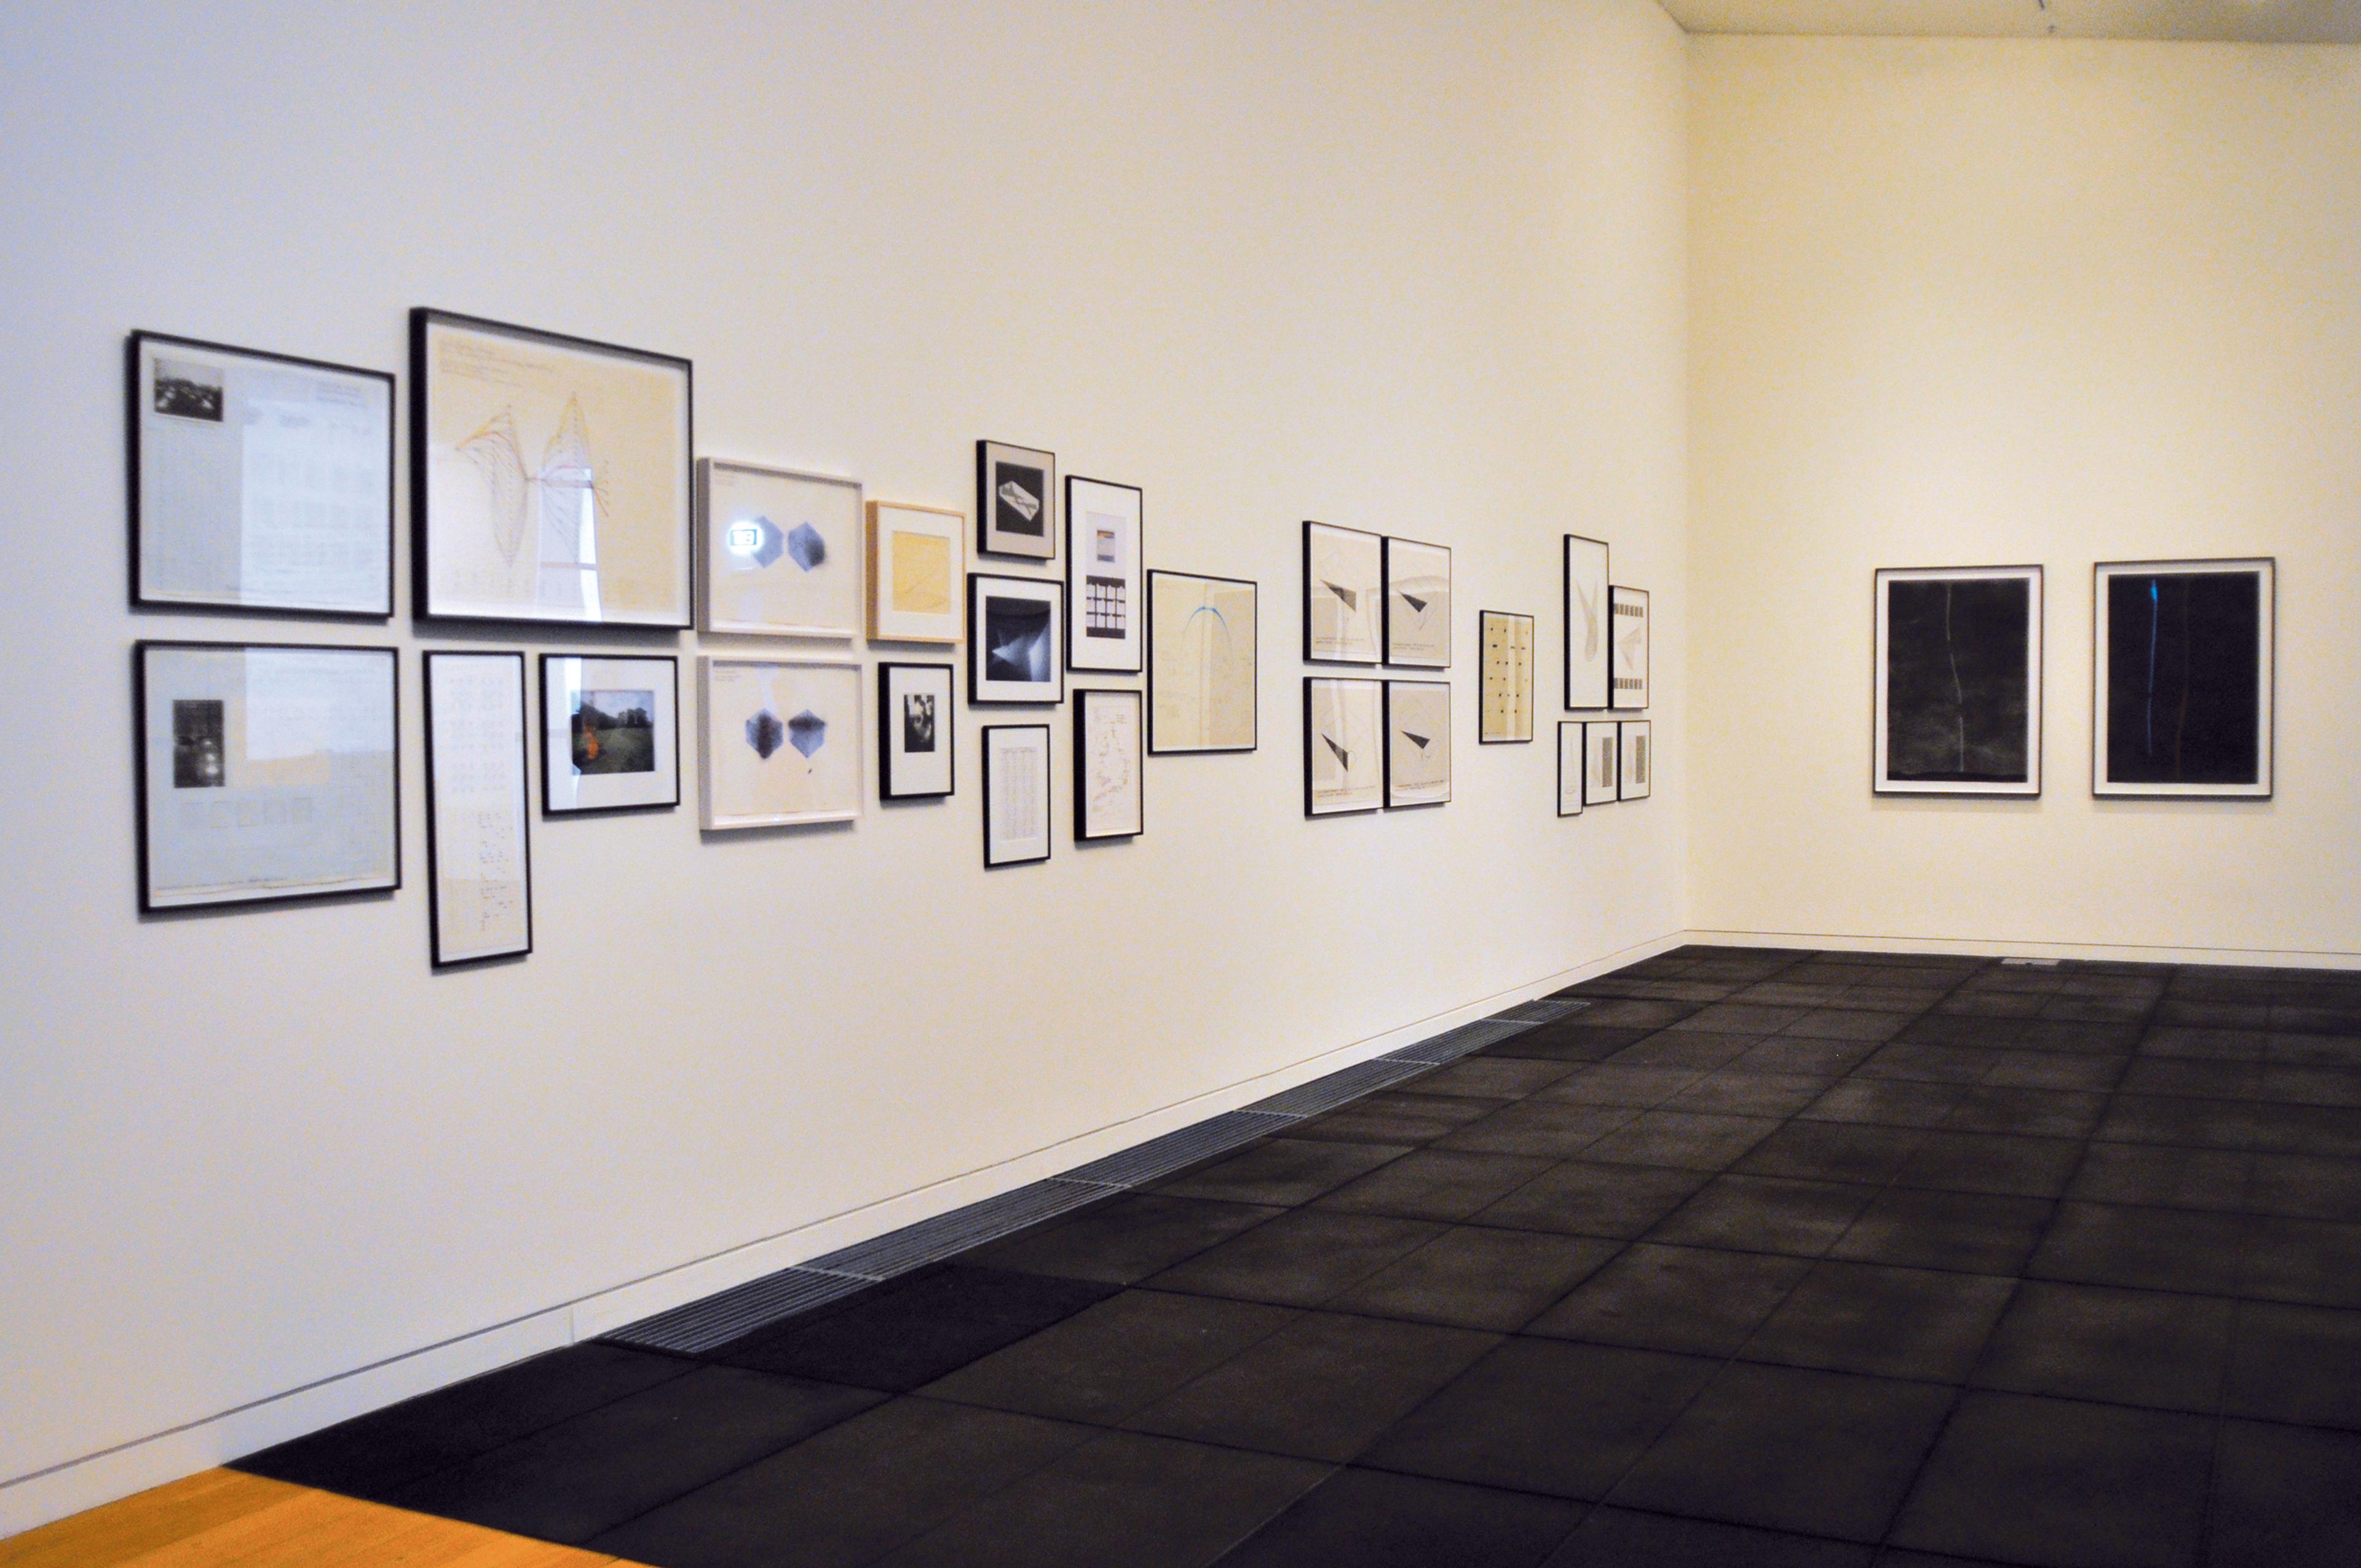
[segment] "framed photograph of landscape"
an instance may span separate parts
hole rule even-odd
[[[1384,555],[1383,538],[1374,533],[1308,521],[1303,525],[1303,598],[1304,656],[1305,661],[1372,665],[1380,663]]]
[[[977,499],[978,550],[983,554],[1019,556],[1043,561],[1054,560],[1058,552],[1054,510],[1057,472],[1055,454],[981,439],[977,444]]]
[[[1609,635],[1609,546],[1605,543],[1568,533],[1563,539],[1564,708],[1570,711],[1608,708],[1610,692],[1610,646]]]
[[[415,608],[421,617],[591,623],[683,630],[693,624],[692,366],[687,359],[421,308],[411,313],[411,439]]]
[[[1557,723],[1556,794],[1556,815],[1561,817],[1581,816],[1584,806],[1585,756],[1583,740],[1584,725],[1581,720],[1561,720]]]
[[[1451,685],[1446,682],[1389,680],[1385,683],[1386,763],[1386,806],[1388,809],[1446,804],[1452,796],[1451,720]]]
[[[542,659],[542,771],[544,816],[678,806],[680,798],[678,756],[678,660],[673,656],[543,654]]]
[[[953,510],[873,500],[868,503],[868,637],[873,641],[955,645],[961,640],[960,586],[965,578],[965,514]]]
[[[1323,817],[1379,810],[1385,802],[1383,682],[1372,679],[1307,675],[1304,679],[1304,761],[1306,817]]]
[[[1254,751],[1258,742],[1258,587],[1255,582],[1153,569],[1147,574],[1148,722],[1148,749],[1152,753]]]
[[[436,969],[523,955],[533,950],[526,657],[519,652],[445,651],[423,654],[429,834],[431,959]]]
[[[2043,576],[2039,565],[1956,568],[1881,569],[1875,573],[1873,793],[2037,796],[2041,788]]]
[[[702,534],[702,627],[707,632],[851,641],[862,632],[863,492],[858,480],[703,457],[697,464],[697,499]]]
[[[1618,710],[1642,710],[1650,707],[1650,596],[1643,590],[1618,586],[1610,587],[1609,707]]]
[[[1619,798],[1620,758],[1620,725],[1614,721],[1588,721],[1584,726],[1587,760],[1582,795],[1586,806],[1614,804]]]
[[[1653,761],[1650,720],[1621,721],[1618,727],[1618,799],[1623,801],[1646,799],[1652,792]]]
[[[1142,694],[1134,688],[1084,688],[1075,692],[1075,838],[1081,841],[1136,837],[1144,830],[1143,759],[1145,714]]]
[[[1481,661],[1480,676],[1479,743],[1531,742],[1534,737],[1534,618],[1525,614],[1484,610],[1479,617]]]
[[[953,665],[885,662],[878,665],[880,764],[880,795],[884,800],[910,800],[945,797],[955,792],[956,712],[953,704]]]
[[[392,374],[137,331],[127,339],[126,435],[133,604],[159,608],[207,608],[382,619],[392,614],[394,380]]]
[[[707,655],[699,658],[703,740],[700,758],[703,828],[713,831],[851,821],[862,809],[862,667],[843,661],[764,659]]]
[[[2163,562],[2099,563],[2095,568],[2093,790],[2096,795],[2195,798],[2268,798],[2274,790],[2275,562],[2271,557]]]
[[[1145,645],[1142,625],[1142,492],[1135,487],[1070,476],[1066,482],[1068,532],[1068,625],[1066,659],[1070,670],[1138,674],[1144,667]]]
[[[1451,663],[1452,559],[1449,548],[1389,536],[1383,542],[1384,592],[1382,598],[1384,663],[1394,666],[1444,668]]]
[[[970,701],[977,705],[1054,704],[1063,699],[1062,668],[1058,651],[1058,630],[1062,619],[1062,585],[1055,580],[972,574],[968,577]]]
[[[1048,861],[1051,854],[1051,727],[1042,724],[985,726],[982,731],[983,780],[984,862],[987,869]]]
[[[134,681],[139,740],[137,767],[139,906],[143,912],[291,900],[395,889],[401,885],[397,655],[393,648],[144,641],[134,648]]]

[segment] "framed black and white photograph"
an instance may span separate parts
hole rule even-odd
[[[956,718],[953,703],[954,668],[950,664],[884,662],[878,665],[881,798],[891,800],[941,798],[954,793]]]
[[[147,641],[134,649],[135,708],[138,716],[139,907],[145,912],[280,901],[390,890],[401,886],[397,656],[392,648]]]
[[[1137,689],[1085,688],[1075,693],[1075,838],[1084,841],[1136,837],[1144,830],[1144,702]]]
[[[697,508],[702,536],[701,626],[708,632],[850,641],[862,631],[863,603],[862,565],[864,505],[861,483],[850,478],[704,457],[697,463]]]
[[[1651,721],[1621,721],[1618,727],[1618,800],[1628,801],[1645,799],[1650,795],[1653,773]]]
[[[1650,597],[1644,590],[1617,586],[1609,588],[1611,630],[1609,651],[1609,708],[1619,710],[1643,710],[1650,706]]]
[[[2268,557],[2194,561],[2102,563],[2095,566],[2093,792],[2102,797],[2269,798],[2274,788],[2275,561]]]
[[[1619,798],[1620,738],[1619,722],[1611,721],[1590,721],[1584,723],[1586,761],[1582,797],[1586,806],[1614,804]]]
[[[1485,610],[1479,614],[1480,679],[1479,744],[1530,742],[1534,739],[1534,617],[1519,613]]]
[[[1556,790],[1556,815],[1561,817],[1581,816],[1584,806],[1584,788],[1586,760],[1583,742],[1584,724],[1578,720],[1560,720],[1557,725]]]
[[[983,781],[984,863],[987,869],[1048,861],[1051,853],[1051,740],[1049,724],[984,726],[982,731]]]
[[[137,331],[127,340],[126,433],[133,602],[140,606],[384,618],[393,613],[394,376],[384,372]]]
[[[873,641],[956,645],[962,638],[959,587],[965,578],[965,516],[956,510],[871,499],[868,504],[868,637]]]
[[[412,312],[411,444],[414,593],[420,616],[686,629],[693,623],[692,366],[684,358],[422,308]]]
[[[428,793],[431,952],[436,968],[530,954],[533,944],[526,669],[522,652],[429,652],[423,655]]]
[[[977,444],[977,548],[983,554],[1019,556],[1043,561],[1054,560],[1058,553],[1054,504],[1057,479],[1056,458],[1053,453],[981,439]]]
[[[1168,571],[1147,573],[1148,661],[1148,751],[1152,753],[1252,751],[1258,744],[1258,587],[1255,582]]]
[[[1609,547],[1606,543],[1567,533],[1563,540],[1562,587],[1564,618],[1563,706],[1568,712],[1609,707],[1610,689],[1609,596]]]
[[[1452,797],[1451,685],[1445,682],[1389,680],[1385,682],[1386,766],[1385,806],[1389,809],[1446,804]]]
[[[698,663],[702,716],[700,758],[701,828],[719,831],[849,822],[860,817],[862,804],[862,665],[848,660],[701,656]]]
[[[1139,674],[1144,669],[1145,645],[1142,622],[1142,492],[1135,487],[1070,476],[1066,482],[1068,530],[1068,668],[1106,674]]]
[[[1873,792],[1880,794],[2037,795],[2041,788],[2043,577],[2040,566],[1883,569],[1875,573]]]
[[[676,806],[680,799],[678,749],[678,662],[675,657],[542,654],[542,772],[544,815]]]
[[[1307,675],[1303,682],[1304,722],[1304,815],[1314,817],[1379,810],[1384,804],[1384,684],[1375,679]]]
[[[970,702],[979,705],[1054,704],[1063,699],[1063,679],[1058,647],[1059,629],[1062,620],[1062,585],[1053,580],[971,573],[968,580]]]
[[[1380,663],[1384,566],[1384,540],[1375,533],[1308,521],[1303,525],[1303,657],[1309,662],[1373,665]]]
[[[1451,551],[1446,547],[1389,536],[1383,542],[1384,590],[1382,597],[1384,663],[1394,666],[1444,668],[1450,666],[1452,652],[1451,629],[1453,609]]]

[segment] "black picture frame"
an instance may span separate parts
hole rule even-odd
[[[677,655],[618,652],[544,652],[539,657],[541,788],[543,817],[601,816],[631,812],[675,809],[681,804],[679,661]],[[602,662],[663,663],[668,667],[671,693],[670,718],[673,790],[669,799],[598,806],[560,806],[555,801],[555,771],[551,749],[553,722],[549,704],[551,667],[554,662],[569,659],[594,660]]]
[[[1147,650],[1144,600],[1147,591],[1144,560],[1145,510],[1142,488],[1070,473],[1064,478],[1066,547],[1065,659],[1068,671],[1089,675],[1140,675],[1146,668]],[[1086,662],[1093,640],[1088,634],[1092,583],[1104,580],[1092,572],[1085,560],[1075,507],[1077,488],[1087,486],[1130,494],[1134,514],[1129,546],[1133,557],[1127,576],[1134,600],[1128,605],[1129,641],[1133,656],[1129,663],[1094,663]]]
[[[1043,863],[1050,860],[1054,851],[1053,799],[1051,782],[1054,761],[1054,741],[1051,724],[1043,721],[1025,724],[987,725],[983,728],[980,738],[983,779],[982,800],[983,836],[983,863],[986,870],[1005,869],[1009,866]],[[996,858],[994,852],[995,839],[992,815],[994,800],[993,737],[999,731],[1039,731],[1044,762],[1041,786],[1044,796],[1042,820],[1042,849],[1040,854]]]
[[[1384,772],[1383,794],[1385,809],[1389,812],[1443,806],[1451,803],[1455,788],[1455,758],[1451,757],[1453,718],[1447,710],[1455,697],[1451,681],[1388,679],[1383,682]],[[1444,741],[1448,774],[1441,798],[1397,800],[1393,740],[1396,722],[1397,690],[1407,687],[1426,688],[1442,691],[1446,708]]]
[[[1056,706],[1065,699],[1065,667],[1060,653],[1060,628],[1063,620],[1065,584],[1058,579],[970,572],[967,583],[969,704],[977,707]],[[997,584],[1024,590],[1005,598],[1032,598],[1048,606],[1045,629],[1048,678],[1041,682],[1005,683],[987,676],[990,650],[983,636],[984,602],[990,592],[986,586]],[[1002,688],[1020,685],[1025,690],[1002,693]]]
[[[422,652],[421,681],[424,717],[430,961],[434,970],[444,970],[525,958],[534,950],[532,848],[531,729],[533,708],[525,685],[527,665],[524,652],[475,649],[435,649]],[[522,723],[519,750],[519,785],[523,796],[519,800],[520,861],[524,891],[523,918],[525,937],[522,947],[493,952],[450,957],[445,956],[440,918],[440,844],[435,827],[438,808],[433,667],[439,659],[511,659],[515,662]]]
[[[1584,747],[1585,767],[1583,795],[1585,807],[1617,804],[1620,797],[1620,722],[1614,720],[1591,719],[1584,722]],[[1610,765],[1612,775],[1602,782],[1590,779],[1590,765],[1596,760]],[[1603,752],[1596,751],[1603,742],[1605,749]]]
[[[1197,573],[1151,569],[1145,574],[1148,709],[1148,751],[1150,755],[1235,754],[1257,751],[1259,741],[1259,582]],[[1187,746],[1163,743],[1158,735],[1156,694],[1159,684],[1157,672],[1158,628],[1156,615],[1157,580],[1169,577],[1225,585],[1248,590],[1255,605],[1248,630],[1252,649],[1252,673],[1249,677],[1253,738],[1245,745]]]
[[[1618,768],[1617,799],[1619,803],[1646,800],[1652,795],[1654,762],[1651,719],[1619,721],[1617,759]],[[1639,759],[1637,767],[1631,765],[1632,757]]]
[[[1651,706],[1653,611],[1648,590],[1611,584],[1609,589],[1609,712],[1643,712]],[[1632,674],[1622,652],[1627,630],[1617,624],[1618,618],[1631,618],[1624,606],[1636,602],[1642,651],[1637,675]],[[1636,700],[1631,699],[1635,693],[1624,689],[1636,683]]]
[[[881,802],[946,799],[957,793],[957,753],[956,666],[950,663],[922,661],[884,661],[877,664],[879,774]],[[909,671],[940,674],[946,696],[934,720],[946,750],[946,786],[940,790],[902,788],[897,786],[894,742],[896,722],[894,711],[894,678],[896,673]]]
[[[1145,761],[1146,698],[1137,687],[1084,687],[1074,691],[1073,723],[1073,837],[1078,843],[1115,841],[1141,836],[1145,831],[1144,775]],[[1090,815],[1088,780],[1088,739],[1091,709],[1094,700],[1130,702],[1138,711],[1135,723],[1134,786],[1137,795],[1137,825],[1121,831],[1094,830]]]
[[[1302,660],[1306,663],[1367,668],[1381,666],[1385,651],[1383,603],[1385,580],[1383,536],[1363,530],[1306,519],[1301,528],[1301,610]],[[1376,579],[1355,592],[1366,591],[1377,597],[1369,617],[1370,649],[1369,657],[1343,657],[1315,653],[1312,632],[1314,591],[1313,563],[1314,530],[1355,535],[1371,542],[1377,550]]]
[[[988,439],[979,439],[976,444],[976,549],[979,554],[1027,560],[1046,564],[1057,560],[1060,528],[1057,512],[1060,493],[1055,453]],[[1023,469],[1038,467],[1041,475],[1039,542],[1038,548],[1027,532],[1002,529],[996,523],[1000,486],[994,482],[1000,466],[1005,462]],[[1038,464],[1023,461],[1038,458]]]
[[[2095,562],[2092,577],[2092,794],[2098,800],[2268,801],[2274,797],[2276,786],[2277,558],[2259,556]],[[2253,784],[2135,782],[2115,779],[2110,768],[2113,715],[2110,693],[2113,620],[2108,601],[2108,584],[2118,575],[2163,578],[2176,576],[2250,576],[2256,579],[2257,708],[2254,739],[2257,779]]]
[[[1536,617],[1526,613],[1483,609],[1478,615],[1478,745],[1530,744],[1535,740],[1538,729],[1538,629]],[[1493,621],[1522,621],[1526,628],[1527,673],[1525,681],[1523,722],[1526,733],[1496,735],[1488,732],[1488,721],[1485,701],[1485,685],[1489,677],[1488,668],[1483,664]]]
[[[2046,755],[2046,572],[2040,565],[2017,564],[1994,565],[1876,568],[1873,575],[1871,762],[1872,795],[1887,796],[1925,796],[1969,799],[2038,799],[2044,791]],[[1941,582],[1959,584],[2019,580],[2026,584],[2026,779],[1982,782],[1968,779],[1928,779],[1894,776],[1889,761],[1889,626],[1892,587],[1898,584]]]
[[[1302,742],[1301,760],[1302,797],[1305,818],[1315,819],[1375,813],[1383,810],[1386,795],[1384,751],[1387,743],[1383,680],[1374,676],[1346,676],[1322,674],[1302,676],[1301,719]],[[1320,809],[1316,802],[1313,781],[1317,738],[1313,712],[1315,688],[1323,684],[1374,688],[1367,700],[1374,699],[1377,708],[1372,742],[1379,751],[1374,791],[1367,804]]]
[[[1456,605],[1452,547],[1388,534],[1382,538],[1380,559],[1380,607],[1378,638],[1381,663],[1388,667],[1422,670],[1452,668],[1453,657],[1451,620]],[[1397,589],[1395,585],[1398,549],[1439,552],[1444,558],[1444,654],[1440,660],[1404,657],[1397,649],[1396,606]]]
[[[1584,785],[1588,756],[1585,744],[1585,724],[1583,720],[1560,718],[1556,722],[1557,730],[1555,769],[1556,815],[1560,819],[1583,816],[1586,804]],[[1573,810],[1566,810],[1569,759],[1566,748],[1570,731],[1573,747]]]
[[[1561,540],[1562,681],[1562,710],[1567,712],[1605,711],[1611,702],[1611,548],[1608,542],[1567,532]],[[1576,573],[1576,556],[1595,549],[1598,568],[1595,578],[1598,596],[1595,611],[1601,645],[1598,656],[1598,683],[1596,690],[1576,690],[1575,652],[1579,608]],[[1596,695],[1598,702],[1576,700]]]

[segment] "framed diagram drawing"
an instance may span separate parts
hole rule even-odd
[[[1481,681],[1478,743],[1529,742],[1534,739],[1534,618],[1522,614],[1488,610],[1480,612]]]
[[[225,609],[381,618],[392,615],[394,377],[387,373],[136,331],[127,341],[126,430],[133,603],[142,606]]]
[[[1624,801],[1645,799],[1651,794],[1653,762],[1650,721],[1621,721],[1618,727],[1618,799]]]
[[[1304,678],[1305,815],[1318,817],[1378,810],[1385,801],[1383,683],[1371,679],[1309,675]]]
[[[533,948],[525,661],[522,652],[429,652],[423,655],[428,791],[431,956],[436,968],[529,954]]]
[[[1052,453],[981,439],[977,444],[977,498],[978,549],[984,554],[1021,556],[1044,561],[1054,560],[1058,553],[1053,505],[1056,485],[1056,458]]]
[[[1967,568],[1883,569],[1875,573],[1874,793],[2038,795],[2040,789],[2043,581],[2039,565]]]
[[[860,634],[862,617],[862,496],[859,481],[703,457],[697,465],[697,501],[702,538],[702,627],[708,632],[847,640]]]
[[[702,828],[720,830],[847,821],[859,817],[862,804],[861,665],[848,662],[766,660],[706,655],[698,659],[703,718],[701,757]]]
[[[1137,674],[1144,668],[1144,639],[1142,635],[1142,492],[1137,488],[1070,476],[1067,481],[1069,612],[1066,658],[1069,669]]]
[[[1143,749],[1144,703],[1137,689],[1092,688],[1077,690],[1075,712],[1075,838],[1083,841],[1138,836],[1144,830]]]
[[[888,801],[946,797],[955,791],[956,713],[953,704],[953,667],[949,664],[889,663],[878,664],[880,766],[880,795]]]
[[[678,660],[674,656],[542,655],[542,771],[544,815],[678,806],[680,800],[678,758]]]
[[[872,500],[868,504],[868,635],[872,640],[956,645],[961,637],[958,595],[964,577],[964,514],[951,510]]]
[[[1582,795],[1586,806],[1611,804],[1619,799],[1620,749],[1620,725],[1613,721],[1587,721],[1584,726],[1587,760]]]
[[[1148,748],[1151,753],[1254,751],[1258,743],[1258,587],[1254,582],[1166,571],[1147,573],[1148,723]]]
[[[1050,726],[1044,724],[986,726],[982,732],[984,829],[984,865],[989,869],[1050,859],[1051,754]]]
[[[970,701],[976,705],[1055,703],[1063,700],[1063,680],[1057,642],[1062,606],[1062,585],[1053,580],[971,574],[969,577]]]
[[[2268,798],[2274,788],[2275,561],[2267,557],[2203,561],[2101,563],[2095,567],[2093,793],[2102,796]]]
[[[1584,806],[1585,754],[1583,741],[1584,724],[1577,720],[1560,720],[1557,725],[1556,788],[1556,815],[1561,817],[1579,816]]]
[[[1303,525],[1303,657],[1309,662],[1375,664],[1380,662],[1381,600],[1383,589],[1383,540],[1377,534],[1307,521]]]
[[[421,617],[579,622],[684,629],[692,625],[692,389],[689,360],[421,308],[412,312],[411,447],[415,605]]]
[[[1451,726],[1451,686],[1445,682],[1389,681],[1385,683],[1386,757],[1386,808],[1447,804],[1452,791]]]
[[[148,641],[135,645],[134,677],[137,734],[139,906],[143,912],[298,899],[398,888],[401,884],[397,654],[392,648]]]
[[[1610,618],[1609,668],[1609,708],[1621,710],[1645,709],[1650,704],[1650,600],[1646,591],[1617,586],[1609,589]]]
[[[1569,533],[1564,536],[1562,570],[1564,652],[1563,706],[1568,711],[1608,707],[1610,691],[1609,625],[1609,546],[1605,543]]]
[[[1389,536],[1383,542],[1384,591],[1382,597],[1384,663],[1391,665],[1444,668],[1451,663],[1452,561],[1449,548]]]

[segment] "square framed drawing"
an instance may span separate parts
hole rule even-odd
[[[133,603],[141,606],[225,609],[380,618],[392,615],[394,378],[392,374],[136,331],[127,341],[126,433]]]
[[[861,631],[862,495],[859,481],[704,457],[697,464],[697,503],[702,532],[702,625],[708,632],[850,640]]]
[[[1446,668],[1451,663],[1452,561],[1449,548],[1387,536],[1383,544],[1384,592],[1382,598],[1384,663],[1400,666]]]
[[[700,761],[703,828],[720,830],[847,821],[859,817],[862,804],[861,665],[839,661],[773,661],[707,655],[699,658],[703,738]]]
[[[1618,727],[1618,799],[1624,801],[1645,799],[1651,793],[1653,771],[1653,753],[1650,721],[1621,721]]]
[[[872,500],[868,504],[868,635],[871,640],[956,645],[961,637],[958,595],[964,577],[964,514],[952,510]]]
[[[1534,617],[1517,613],[1487,610],[1480,613],[1481,681],[1478,743],[1529,742],[1534,739]]]
[[[880,795],[885,800],[906,800],[945,797],[954,793],[956,717],[953,702],[953,666],[949,664],[887,663],[878,664],[880,763]]]
[[[1052,501],[1056,491],[1056,458],[1052,453],[981,439],[977,444],[977,497],[978,548],[982,553],[1053,561],[1057,554],[1057,539]]]
[[[1452,789],[1451,688],[1447,682],[1389,681],[1385,683],[1386,757],[1386,808],[1442,805],[1450,801]]]
[[[2243,559],[2098,564],[2095,569],[2093,791],[2099,796],[2269,798],[2274,788],[2275,560]]]
[[[1883,569],[1876,572],[1873,793],[2036,795],[2040,792],[2043,578],[2039,565],[1977,568]]]
[[[1062,607],[1062,584],[1050,580],[971,573],[969,579],[969,634],[970,702],[979,705],[1053,704],[1063,699],[1063,677],[1056,644]]]
[[[982,732],[983,766],[984,863],[987,869],[1047,861],[1050,858],[1051,755],[1050,726],[1044,724],[985,726]]]
[[[401,885],[397,655],[392,648],[147,641],[134,649],[135,710],[138,718],[139,906],[143,912],[289,900],[394,889]]]
[[[1303,656],[1306,661],[1374,665],[1379,663],[1384,549],[1380,535],[1308,521],[1303,525]]]
[[[1152,753],[1255,751],[1258,741],[1258,586],[1254,582],[1166,571],[1147,573],[1148,720],[1148,749]]]
[[[1610,689],[1609,626],[1609,548],[1608,543],[1568,533],[1563,540],[1564,707],[1567,710],[1601,709],[1608,707]]]
[[[522,652],[429,652],[423,655],[428,788],[431,955],[436,968],[529,954],[533,949],[525,662]]]
[[[1556,815],[1561,817],[1579,816],[1584,808],[1585,756],[1583,740],[1584,724],[1578,720],[1559,720],[1557,727],[1556,793]]]
[[[412,312],[411,449],[415,607],[422,617],[575,622],[685,629],[692,625],[692,367],[686,359],[421,308]]]
[[[1143,494],[1137,488],[1070,476],[1066,487],[1069,577],[1067,667],[1105,673],[1139,674],[1144,666],[1144,641],[1141,631]]]
[[[1384,803],[1384,729],[1383,683],[1370,679],[1308,675],[1304,678],[1305,814],[1312,817],[1378,810]]]
[[[1141,693],[1135,689],[1092,688],[1077,690],[1075,715],[1075,838],[1082,841],[1135,837],[1144,829],[1143,750],[1144,705]]]
[[[542,770],[544,815],[678,806],[680,800],[678,762],[678,660],[672,656],[542,655]]]
[[[1586,762],[1582,796],[1587,806],[1611,804],[1619,800],[1620,751],[1620,725],[1613,721],[1590,721],[1584,724]]]
[[[1609,589],[1610,616],[1609,672],[1609,708],[1623,710],[1644,709],[1650,706],[1650,601],[1646,591],[1617,586]]]

